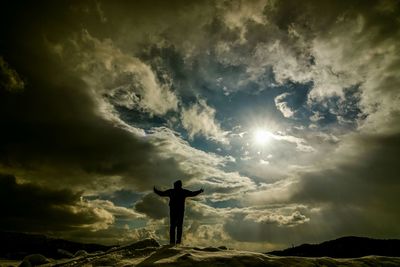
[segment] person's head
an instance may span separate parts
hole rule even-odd
[[[182,181],[180,180],[178,180],[174,182],[174,187],[175,189],[179,189],[182,188]]]

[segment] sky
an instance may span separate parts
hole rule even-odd
[[[400,179],[399,175],[400,149],[400,2],[395,0],[307,1],[278,0],[216,1],[88,1],[1,1],[0,14],[0,230],[39,233],[71,240],[107,244],[121,244],[150,237],[166,243],[168,239],[168,201],[152,193],[153,186],[163,189],[171,188],[174,181],[181,179],[185,188],[192,190],[204,189],[205,193],[186,201],[183,244],[197,246],[228,245],[233,248],[257,251],[267,251],[308,242],[319,242],[348,235],[382,238],[400,238]]]

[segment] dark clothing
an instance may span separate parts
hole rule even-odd
[[[196,196],[204,190],[192,191],[185,189],[179,188],[169,189],[165,191],[161,191],[154,188],[154,192],[160,196],[165,196],[170,198],[169,204],[170,208],[170,244],[175,244],[175,230],[177,230],[176,244],[181,244],[182,231],[184,215],[185,205],[185,201],[186,197],[192,197]]]
[[[170,244],[175,244],[175,228],[176,230],[176,244],[180,244],[181,242],[182,236],[182,232],[184,215],[184,211],[173,211],[170,207]]]

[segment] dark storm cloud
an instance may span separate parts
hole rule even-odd
[[[141,197],[141,195],[136,192],[132,190],[131,190],[121,189],[123,190],[118,190],[114,192],[110,195],[103,195],[104,199],[108,199],[114,203],[115,204],[120,206],[129,207]]]
[[[104,210],[84,205],[80,201],[80,194],[67,190],[54,190],[29,183],[27,184],[18,184],[14,176],[4,174],[0,174],[0,207],[1,213],[0,228],[4,230],[21,231],[47,232],[58,231],[69,231],[80,228],[95,229],[106,228],[113,220],[112,215]]]
[[[27,171],[44,170],[44,172],[56,169],[60,176],[68,179],[67,183],[91,183],[83,180],[75,174],[80,172],[96,175],[120,175],[126,178],[127,183],[143,188],[152,184],[159,176],[171,177],[182,174],[173,159],[169,160],[162,160],[157,157],[155,148],[150,144],[140,140],[127,131],[116,127],[110,122],[102,118],[95,113],[96,104],[88,93],[85,85],[79,80],[68,75],[66,71],[52,64],[46,65],[42,59],[41,63],[43,72],[37,73],[32,65],[30,71],[36,74],[25,72],[30,84],[23,93],[17,95],[6,92],[2,92],[0,109],[2,125],[6,130],[1,132],[0,136],[1,162],[3,168],[11,169],[16,168]],[[157,168],[149,167],[155,164]],[[60,78],[61,73],[66,76]]]
[[[9,67],[2,57],[0,57],[0,90],[5,90],[13,92],[17,92],[22,90],[24,87],[24,83],[16,71]]]
[[[141,213],[145,214],[149,217],[153,219],[160,219],[167,218],[168,216],[168,207],[166,199],[161,198],[153,193],[150,193],[145,196],[135,204],[135,210]]]
[[[266,222],[256,222],[253,220],[247,220],[242,216],[238,216],[228,221],[224,224],[224,229],[234,240],[244,242],[263,242],[267,241],[273,243],[285,243],[289,241],[287,240],[293,241],[295,234],[299,232],[299,227],[279,227],[276,223]]]
[[[115,126],[113,122],[107,121],[98,114],[98,103],[89,90],[87,84],[73,73],[49,52],[42,30],[55,30],[44,20],[33,21],[44,27],[30,28],[34,26],[18,22],[12,32],[5,28],[3,34],[9,37],[8,42],[1,44],[2,51],[7,53],[7,61],[16,71],[12,70],[2,61],[2,77],[8,78],[7,89],[0,92],[0,119],[3,129],[0,134],[0,163],[2,168],[19,173],[23,178],[30,179],[28,173],[33,173],[36,180],[40,179],[57,186],[61,184],[54,177],[63,180],[62,184],[96,184],[94,176],[115,175],[124,177],[125,183],[143,189],[150,188],[159,177],[172,181],[174,176],[184,176],[173,159],[162,159],[158,157],[156,148],[147,142],[140,140],[131,133]],[[25,77],[28,82],[24,91],[18,94],[11,93],[10,72],[16,77],[17,73]],[[38,16],[47,9],[29,13],[29,17]],[[20,38],[29,38],[29,45],[21,40]],[[13,32],[18,32],[20,36],[15,36]]]
[[[392,234],[396,234],[396,227],[391,223],[399,220],[398,192],[400,188],[398,181],[399,176],[398,171],[400,144],[400,135],[379,136],[366,136],[355,140],[347,150],[341,152],[344,160],[339,163],[333,163],[332,166],[324,165],[324,168],[312,172],[300,174],[299,183],[294,186],[294,191],[293,200],[308,204],[317,203],[333,205],[334,207],[341,206],[352,206],[360,209],[369,222],[374,222],[376,228],[384,227],[381,224],[384,219],[388,232],[392,227]],[[355,151],[360,151],[355,155],[351,155]]]
[[[309,27],[311,34],[316,30],[323,31],[318,34],[329,34],[328,29],[342,16],[363,15],[367,20],[366,28],[379,26],[380,40],[391,36],[397,31],[390,25],[397,24],[395,15],[399,10],[400,7],[396,1],[356,0],[345,2],[338,2],[333,0],[323,1],[309,0],[303,1],[300,6],[298,2],[290,0],[288,1],[285,0],[281,1],[272,1],[265,6],[264,14],[268,20],[281,29],[286,30],[294,23],[305,27]]]
[[[275,217],[280,219],[272,220],[257,220],[253,218],[246,218],[243,214],[239,213],[226,221],[223,226],[226,233],[230,235],[233,240],[244,242],[266,242],[276,245],[282,245],[286,247],[291,244],[314,243],[336,238],[340,236],[350,235],[371,236],[372,234],[377,237],[384,238],[392,235],[385,235],[385,230],[381,229],[376,231],[371,231],[372,224],[368,221],[362,221],[366,219],[356,208],[348,207],[335,207],[334,210],[324,207],[323,211],[314,211],[309,207],[302,207],[301,212],[295,212],[285,216],[278,214]],[[283,225],[278,222],[283,219],[290,224]]]

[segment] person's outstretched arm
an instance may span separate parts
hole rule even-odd
[[[168,196],[168,194],[167,190],[165,191],[163,191],[156,189],[155,185],[153,188],[154,193],[155,193],[160,196]]]
[[[186,196],[189,197],[193,197],[198,195],[203,192],[205,191],[202,189],[195,191],[185,190],[186,192]]]

